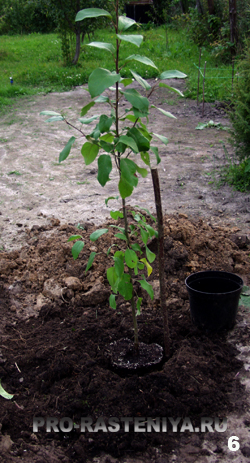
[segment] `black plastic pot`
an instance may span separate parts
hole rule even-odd
[[[239,300],[243,285],[243,280],[238,276],[231,273],[219,271],[204,271],[192,274],[185,280],[189,296],[192,322],[201,329],[212,331],[219,331],[225,329],[232,329],[235,323]]]

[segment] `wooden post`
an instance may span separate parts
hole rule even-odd
[[[163,318],[164,344],[165,356],[168,357],[170,356],[170,340],[169,336],[168,315],[168,311],[166,303],[166,289],[164,269],[165,262],[164,253],[164,235],[163,218],[161,200],[160,187],[157,167],[150,170],[151,172],[154,190],[156,208],[158,225],[158,248],[159,270],[160,294],[162,316]]]
[[[204,94],[205,82],[205,78],[206,64],[206,60],[205,62],[204,68],[203,83],[203,102],[202,113],[202,117],[204,117]]]

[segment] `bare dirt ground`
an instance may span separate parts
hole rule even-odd
[[[227,132],[214,129],[194,130],[199,122],[213,120],[229,126],[225,111],[218,105],[206,105],[204,118],[194,102],[177,98],[162,88],[154,94],[153,103],[173,113],[178,120],[169,119],[157,112],[153,113],[150,122],[152,130],[169,137],[169,144],[160,148],[162,160],[159,171],[164,212],[167,296],[171,340],[171,357],[163,362],[157,370],[138,374],[120,374],[111,367],[106,354],[110,343],[123,337],[133,339],[129,305],[118,299],[117,311],[112,311],[108,305],[109,288],[105,273],[112,255],[107,259],[105,252],[114,239],[111,231],[94,244],[87,239],[92,231],[109,217],[103,198],[116,195],[116,173],[112,171],[112,179],[104,190],[96,181],[96,164],[86,167],[80,153],[81,139],[77,143],[70,156],[62,165],[58,165],[58,155],[74,131],[61,123],[47,124],[39,114],[44,109],[63,111],[71,121],[78,117],[81,109],[89,100],[86,92],[79,88],[70,92],[36,97],[22,101],[7,115],[1,118],[0,181],[1,192],[0,217],[1,248],[0,253],[0,377],[4,388],[15,397],[9,401],[0,397],[0,462],[71,463],[198,463],[249,462],[250,402],[250,321],[249,308],[240,307],[235,328],[229,333],[204,333],[193,325],[190,318],[188,297],[184,282],[188,274],[205,269],[230,271],[240,275],[246,285],[250,285],[249,235],[250,195],[236,192],[226,185],[217,190],[209,183],[213,177],[212,171],[224,162],[223,141],[229,148]],[[33,432],[32,425],[33,416],[69,417],[77,425],[82,417],[103,418],[105,422],[111,417],[173,417],[190,418],[195,431],[175,432],[125,432],[80,432],[75,428],[70,432]],[[159,307],[158,272],[154,263],[154,271],[150,279],[156,291],[153,303],[143,293],[142,313],[138,318],[141,342],[163,344],[162,323]],[[129,204],[148,208],[154,213],[153,191],[150,177],[141,181]],[[227,418],[227,431],[200,432],[201,417]],[[77,225],[86,243],[80,259],[73,263],[68,237],[77,232]],[[92,250],[97,252],[97,260],[86,276],[85,271],[88,256]],[[228,440],[232,435],[239,437],[240,449],[234,452],[228,449]],[[172,81],[173,86],[183,88],[184,82]],[[156,253],[157,247],[153,239],[149,248]]]
[[[85,166],[80,151],[82,139],[78,139],[68,160],[58,165],[59,154],[70,137],[77,134],[63,122],[45,123],[46,117],[38,115],[45,109],[63,112],[73,124],[80,115],[80,110],[89,100],[88,93],[79,88],[70,92],[33,97],[18,104],[10,113],[1,118],[0,158],[1,192],[0,211],[1,215],[0,230],[0,244],[5,250],[18,248],[24,242],[25,228],[46,223],[48,217],[54,217],[66,222],[75,224],[88,221],[100,224],[109,214],[109,210],[103,202],[106,197],[117,194],[116,171],[112,172],[112,179],[103,190],[96,179],[97,163]],[[169,140],[168,146],[158,144],[162,161],[159,167],[164,213],[182,212],[189,215],[204,218],[214,224],[223,223],[238,226],[244,233],[248,228],[250,217],[250,194],[235,192],[229,186],[224,186],[217,190],[209,183],[213,178],[212,172],[216,166],[223,164],[224,156],[223,143],[227,142],[228,132],[213,128],[194,130],[199,122],[212,120],[228,125],[226,114],[220,107],[206,104],[204,118],[201,117],[202,107],[197,108],[196,102],[179,98],[165,89],[159,89],[153,96],[153,103],[162,108],[172,112],[178,120],[168,118],[155,109],[150,120],[150,128],[155,132],[166,136]],[[129,203],[146,206],[154,212],[154,198],[151,177],[139,181],[139,185]],[[172,80],[169,84],[183,89],[185,85],[184,81]],[[97,109],[94,107],[88,114],[100,114],[106,106],[102,106]],[[227,144],[229,152],[231,147]]]

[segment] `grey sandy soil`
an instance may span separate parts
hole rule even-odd
[[[64,163],[58,164],[59,154],[71,136],[77,133],[63,122],[45,123],[46,117],[39,115],[42,110],[52,110],[64,113],[69,121],[79,126],[78,118],[82,107],[89,101],[89,94],[80,87],[69,92],[35,96],[18,102],[10,112],[0,118],[0,248],[7,250],[19,248],[24,244],[25,228],[34,225],[42,225],[52,216],[64,222],[76,224],[88,221],[100,224],[109,214],[110,209],[105,206],[104,199],[117,194],[117,172],[113,169],[110,181],[103,189],[96,180],[97,162],[86,167],[80,152],[83,139],[78,138],[68,159]],[[223,143],[232,151],[227,141],[229,132],[212,128],[201,130],[195,129],[199,122],[213,120],[228,127],[229,123],[226,113],[219,106],[206,104],[204,117],[201,116],[201,107],[197,107],[196,102],[182,98],[162,88],[153,94],[153,103],[161,108],[172,112],[178,119],[170,119],[154,108],[150,120],[150,129],[169,138],[168,146],[157,143],[162,161],[158,166],[164,212],[169,213],[177,212],[204,218],[214,224],[221,223],[237,227],[243,232],[247,232],[250,219],[250,194],[242,194],[225,185],[218,189],[210,182],[214,180],[213,171],[225,162]],[[146,179],[139,179],[139,185],[128,203],[154,210],[154,198],[151,179],[149,174]],[[186,83],[178,79],[168,82],[173,86],[184,89]],[[96,108],[92,108],[89,114],[101,114],[109,109],[103,106]],[[95,121],[89,126],[84,126],[89,133],[93,128]],[[119,207],[119,203],[113,200],[112,207]]]

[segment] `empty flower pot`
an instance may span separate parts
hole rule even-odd
[[[189,296],[191,315],[192,320],[195,325],[202,329],[212,331],[219,331],[225,329],[232,329],[235,323],[239,300],[243,285],[243,280],[238,276],[232,273],[220,271],[203,271],[198,273],[190,274],[185,281]]]

